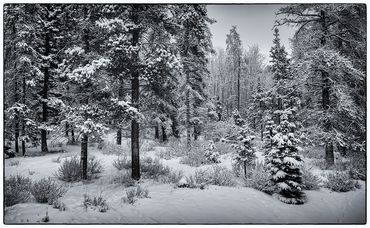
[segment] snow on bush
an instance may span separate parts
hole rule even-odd
[[[128,161],[127,156],[118,156],[113,162],[113,166],[119,170],[128,169],[130,169],[132,166],[131,160],[129,160]]]
[[[131,173],[130,171],[120,172],[117,176],[114,177],[113,182],[114,183],[122,185],[125,187],[135,186],[136,185],[136,181],[131,177]]]
[[[122,199],[124,203],[134,204],[137,200],[137,198],[149,198],[149,190],[144,188],[143,189],[140,185],[135,188],[131,188],[127,190],[126,191],[126,197],[125,195]]]
[[[4,183],[4,202],[5,206],[11,206],[16,204],[21,203],[27,202],[30,196],[30,190],[31,184],[32,182],[30,178],[22,176],[18,174],[14,176],[10,176],[9,178],[5,178]]]
[[[231,186],[235,186],[236,184],[235,178],[231,171],[224,167],[219,165],[214,165],[210,168],[200,170],[196,170],[194,174],[182,180],[184,180],[184,181],[178,183],[178,187],[199,188],[204,188],[205,185]]]
[[[64,160],[54,175],[59,179],[68,182],[72,182],[77,181],[81,179],[81,174],[80,161],[79,157],[75,156],[72,157]],[[102,172],[103,170],[103,166],[102,166],[100,161],[98,160],[93,156],[92,156],[88,158],[87,169],[87,178],[89,179],[96,178],[98,174]]]
[[[152,179],[157,179],[157,181],[160,176],[165,176],[169,174],[170,174],[171,171],[169,167],[162,164],[158,158],[154,159],[154,160],[149,157],[145,158],[144,158],[141,163],[141,171],[143,174],[143,176]]]
[[[308,168],[304,166],[302,170],[303,174],[303,180],[302,185],[303,189],[308,190],[318,190],[320,187],[320,178],[312,173]]]
[[[266,170],[262,169],[253,169],[248,172],[246,177],[244,177],[244,186],[258,190],[268,194],[271,195],[275,192],[275,188],[271,182],[269,173]]]
[[[90,208],[95,210],[96,209],[100,212],[105,212],[109,209],[105,199],[100,195],[101,196],[94,196],[92,197],[86,194],[84,194],[84,199],[83,204],[85,208],[86,209]]]
[[[102,153],[110,155],[110,154],[121,155],[129,152],[128,149],[128,147],[122,145],[118,145],[114,143],[109,142],[105,142],[103,141],[98,145],[98,149],[102,150]]]
[[[327,177],[327,181],[326,181],[324,186],[336,192],[346,192],[354,190],[357,188],[360,188],[360,186],[357,180],[355,180],[351,179],[351,178],[347,172],[339,172],[337,171],[333,173],[329,173]]]
[[[30,191],[38,203],[48,203],[49,205],[53,205],[52,204],[66,193],[67,189],[62,185],[57,184],[56,182],[49,177],[50,178],[44,178],[32,184]]]

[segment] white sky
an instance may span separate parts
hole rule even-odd
[[[284,5],[272,4],[249,5],[245,4],[246,5],[208,5],[207,8],[209,17],[216,20],[217,22],[211,25],[210,28],[213,35],[212,41],[214,49],[226,47],[226,36],[233,25],[237,25],[237,30],[240,35],[244,49],[248,49],[248,47],[256,43],[259,47],[261,52],[265,57],[269,58],[269,52],[272,46],[273,34],[273,30],[272,30],[276,17],[275,12]],[[295,28],[284,26],[279,28],[281,42],[284,46],[290,55],[291,52],[289,39],[293,36]]]

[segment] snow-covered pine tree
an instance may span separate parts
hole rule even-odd
[[[364,45],[366,38],[366,18],[364,13],[366,9],[365,5],[357,4],[293,4],[280,9],[278,13],[282,18],[277,21],[277,25],[294,25],[299,27],[293,39],[293,54],[295,75],[299,75],[305,94],[303,102],[304,106],[301,115],[306,121],[305,126],[314,126],[312,134],[316,137],[320,134],[319,141],[325,140],[325,154],[327,165],[331,166],[334,162],[334,145],[338,143],[342,147],[351,147],[359,152],[365,152],[365,124],[366,108],[364,100],[366,87],[364,82],[366,73],[362,56],[366,55]]]
[[[277,186],[279,198],[282,202],[290,204],[303,204],[305,201],[305,195],[302,191],[302,173],[300,169],[304,162],[299,154],[296,145],[298,141],[294,135],[295,124],[289,122],[289,115],[292,115],[291,110],[283,110],[281,117],[281,122],[277,129],[277,133],[273,138],[273,147],[270,151],[267,157],[267,168],[271,175],[271,181]]]
[[[181,32],[177,34],[177,38],[180,51],[181,61],[183,68],[183,74],[185,75],[185,79],[181,89],[185,95],[185,124],[187,131],[187,147],[189,151],[191,147],[191,119],[195,117],[194,108],[201,107],[206,98],[205,87],[205,83],[204,79],[209,73],[207,66],[208,62],[208,55],[212,50],[210,30],[208,24],[214,22],[207,15],[207,10],[205,5],[193,4],[192,5],[184,4],[179,6],[175,15],[178,20],[178,22],[181,26],[180,30]]]
[[[255,138],[255,137],[251,132],[245,124],[244,126],[240,128],[239,135],[238,134],[237,139],[239,142],[237,144],[233,144],[233,148],[237,149],[236,150],[236,154],[233,157],[234,164],[232,165],[239,171],[242,166],[243,168],[243,172],[245,177],[247,174],[247,168],[252,166],[256,158],[255,151],[255,150],[252,145],[252,143]]]
[[[240,113],[240,101],[241,103],[240,96],[240,79],[241,75],[242,53],[242,44],[239,33],[237,32],[237,28],[236,26],[232,26],[226,40],[226,49],[227,59],[226,59],[229,64],[230,70],[232,72],[231,77],[229,83],[234,84],[235,80],[237,83],[236,88],[236,101],[233,101],[234,105],[232,104],[231,108],[236,108]]]
[[[206,152],[204,153],[204,157],[205,157],[207,161],[214,163],[220,163],[220,155],[216,150],[216,148],[213,140],[210,140],[208,147],[206,148]]]

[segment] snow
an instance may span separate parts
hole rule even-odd
[[[149,190],[149,198],[140,199],[133,205],[123,203],[122,198],[126,195],[125,188],[112,182],[114,176],[119,173],[111,164],[118,155],[107,155],[93,147],[88,147],[89,156],[93,155],[103,163],[104,170],[99,179],[85,182],[67,183],[69,191],[60,200],[67,205],[66,211],[60,211],[49,205],[32,202],[20,204],[5,208],[5,223],[36,223],[41,221],[47,211],[50,218],[50,223],[184,223],[188,224],[195,223],[343,223],[364,223],[366,217],[365,202],[365,182],[360,181],[361,189],[343,193],[336,193],[324,188],[313,191],[304,191],[308,201],[303,205],[291,205],[285,204],[279,200],[277,195],[271,196],[251,188],[241,187],[226,187],[210,185],[203,190],[199,189],[177,188],[173,185],[157,183],[151,180],[141,180],[140,185]],[[54,160],[60,156],[62,160],[67,157],[80,154],[80,146],[63,146],[67,153],[57,153],[34,157],[19,157],[5,160],[5,177],[19,173],[35,180],[52,175],[60,165]],[[95,196],[102,195],[107,201],[109,209],[105,214],[91,208],[85,209],[82,203],[84,194]],[[212,165],[205,165],[198,168],[179,163],[180,158],[173,158],[169,160],[161,159],[164,164],[175,170],[182,170],[185,176],[193,175],[196,170],[208,168]],[[143,152],[142,156],[158,157],[158,151],[166,150],[165,146],[157,146],[149,151]],[[221,156],[221,165],[231,170],[232,161],[230,154],[225,154]],[[10,162],[17,160],[21,163],[17,166],[11,166]],[[114,140],[113,135],[110,135],[110,140]],[[124,140],[121,145],[128,145]],[[263,158],[260,154],[256,156]]]

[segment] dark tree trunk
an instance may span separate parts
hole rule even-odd
[[[327,144],[326,142],[325,149],[325,159],[328,167],[332,166],[333,164],[334,166],[334,157],[333,148],[333,144],[330,140]]]
[[[155,135],[155,139],[159,139],[159,128],[157,124],[156,126],[154,126]]]
[[[81,138],[81,158],[80,162],[81,174],[81,178],[84,180],[88,179],[87,178],[87,165],[88,147],[88,136],[85,134],[83,134]]]
[[[321,70],[321,74],[323,86],[322,93],[322,107],[324,111],[324,115],[325,115],[329,114],[327,112],[330,107],[330,85],[329,74],[323,70]],[[328,166],[330,166],[334,164],[334,156],[333,143],[331,139],[327,139],[325,147],[325,159]],[[326,45],[327,28],[326,21],[326,16],[325,12],[321,9],[320,14],[321,23],[323,34],[321,38],[321,45],[324,46]],[[330,120],[326,123],[324,125],[324,131],[329,132],[331,127]]]
[[[117,145],[121,145],[122,141],[122,129],[118,129],[117,131],[116,140]]]
[[[43,70],[44,72],[43,84],[42,99],[43,97],[42,106],[42,122],[45,126],[48,118],[48,108],[47,104],[49,85],[49,76],[50,78],[49,66],[45,66]],[[41,129],[41,150],[44,154],[48,152],[47,139],[47,130],[45,129]],[[45,51],[44,55],[48,57],[51,53],[50,48],[50,31],[46,30],[48,31],[45,31]],[[49,65],[51,64],[46,64]]]
[[[72,126],[71,131],[71,141],[73,145],[75,142],[76,142],[74,133],[74,129]]]
[[[22,156],[25,156],[26,152],[25,139],[26,134],[25,129],[26,131],[25,124],[25,118],[23,115],[22,120],[22,148],[21,146],[22,150]],[[22,90],[23,94],[22,92],[22,102],[25,106],[26,104],[26,81],[25,77],[23,77]]]
[[[131,141],[132,163],[132,178],[136,180],[140,180],[140,170],[139,147],[139,123],[134,118],[131,122]],[[132,70],[133,70],[131,82],[131,89],[132,89],[131,93],[132,103],[135,108],[139,108],[139,73],[136,65],[139,61],[139,54],[135,52],[133,60],[134,65]],[[132,46],[137,46],[139,41],[139,30],[135,28],[132,32]],[[138,13],[135,4],[134,6],[132,18],[134,24],[137,24],[138,18]]]
[[[172,115],[170,116],[172,123],[172,125],[171,125],[173,136],[176,138],[180,138],[180,134],[178,128],[178,122],[176,116],[177,115]]]
[[[186,142],[187,147],[187,151],[188,153],[191,149],[191,135],[190,116],[190,92],[188,89],[186,92],[185,102],[186,110],[186,124],[185,122],[186,127],[187,143]],[[188,25],[187,26],[185,34],[185,47],[184,56],[187,57],[188,57],[189,42],[189,33],[190,33],[189,29],[190,29]],[[186,84],[189,85],[190,81],[190,76],[188,71],[189,71],[187,64],[185,64],[184,69],[186,73]]]
[[[161,127],[162,133],[162,142],[167,142],[168,139],[167,136],[165,129],[162,125]]]
[[[239,56],[238,64],[238,68],[237,83],[237,109],[240,113],[240,58]]]
[[[67,137],[68,139],[69,135],[69,125],[67,121],[65,124],[65,137]]]
[[[14,128],[15,146],[15,153],[18,154],[19,154],[19,119],[20,121],[19,114],[19,113],[16,109],[14,119]],[[19,102],[18,87],[18,75],[16,72],[15,79],[14,98],[14,102],[17,103]]]

